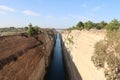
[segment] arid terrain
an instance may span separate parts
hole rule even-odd
[[[54,48],[55,36],[56,35],[55,31],[51,30],[44,30],[44,31],[37,35],[38,36],[33,37],[26,34],[20,34],[8,36],[1,36],[0,39],[0,80],[43,80],[46,72],[46,68],[47,68],[49,64],[51,59],[51,54],[53,46]]]
[[[71,31],[63,31],[62,34],[62,38],[66,48],[69,53],[69,56],[70,54],[72,60],[76,67],[79,73],[82,78],[82,80],[105,80],[104,71],[102,69],[98,69],[96,68],[91,60],[92,54],[93,56],[94,48],[95,43],[105,38],[105,34],[106,34],[105,30],[92,30],[88,31],[84,30],[80,31],[81,30],[73,30]],[[71,72],[73,70],[72,68]],[[77,75],[76,76],[77,78]]]

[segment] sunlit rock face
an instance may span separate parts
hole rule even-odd
[[[30,36],[25,34],[23,36],[23,34],[18,35],[4,36],[0,37],[0,80],[44,80],[44,77],[46,73],[46,68],[47,68],[49,64],[51,59],[51,55],[52,49],[54,46],[55,38],[56,34],[54,32],[50,34],[48,33],[49,31],[48,29],[48,32],[46,31],[43,32],[38,35],[37,34],[37,38],[35,37]]]
[[[75,80],[73,79],[71,78],[75,77],[79,77],[78,75],[80,75],[82,79],[83,80],[105,80],[104,71],[105,70],[99,69],[99,70],[96,68],[91,60],[91,58],[94,52],[94,47],[95,43],[103,39],[104,39],[106,32],[105,30],[92,30],[88,31],[84,30],[80,31],[81,30],[74,30],[70,31],[64,31],[60,34],[62,34],[62,38],[65,48],[64,52],[66,50],[67,52],[67,54],[65,54],[66,52],[64,54],[66,60],[67,60],[69,61],[66,61],[66,65],[67,65],[69,69],[68,70],[68,74],[71,75],[71,77],[70,75],[71,80]],[[75,71],[76,69],[73,69],[76,67],[77,68],[77,71]],[[71,59],[71,63],[75,63],[74,64],[70,64]],[[66,58],[70,57],[70,59],[70,60],[69,59]],[[72,66],[76,65],[75,66],[75,67]],[[78,79],[77,79],[76,80],[80,80]],[[76,75],[74,75],[75,73]]]

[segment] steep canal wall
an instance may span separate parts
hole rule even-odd
[[[69,80],[82,80],[82,79],[73,61],[72,60],[72,55],[71,57],[65,46],[63,40],[62,42],[62,46],[63,58],[65,70],[66,74],[66,78]]]
[[[88,30],[90,31],[82,30],[83,31],[77,30],[74,30],[70,31],[64,31],[61,33],[62,35],[63,44],[62,42],[63,51],[63,55],[66,68],[66,73],[67,71],[69,80],[102,80],[106,80],[104,74],[104,70],[102,69],[98,69],[96,68],[91,60],[91,58],[94,52],[94,46],[96,43],[97,42],[103,39],[104,39],[106,32],[103,30]],[[81,79],[80,79],[80,75],[83,78]]]
[[[24,34],[9,36],[4,36],[0,37],[0,80],[44,80],[44,77],[46,73],[46,69],[50,63],[51,57],[51,53],[54,46],[54,44],[56,36],[56,32],[52,30],[46,30],[44,31],[35,37],[27,36],[29,35]]]

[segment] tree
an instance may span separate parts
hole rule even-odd
[[[34,28],[30,22],[27,32],[30,36],[32,36],[37,35],[39,31],[39,30],[38,26],[35,27]]]
[[[27,33],[32,36],[34,34],[34,30],[31,23],[28,25],[28,28]]]
[[[102,21],[100,22],[100,26],[101,30],[103,27],[104,29],[107,24],[106,22]]]
[[[81,21],[77,23],[76,28],[81,30],[84,29],[84,25],[82,21]]]
[[[93,26],[93,28],[98,29],[102,29],[100,27],[100,23],[94,23]]]
[[[93,22],[92,21],[88,21],[84,23],[84,28],[88,30],[92,28],[93,26]]]
[[[113,19],[110,23],[106,25],[106,29],[109,31],[112,31],[120,29],[120,23],[117,19]]]
[[[95,23],[95,26],[94,27],[99,30],[100,29],[106,28],[104,27],[108,24],[106,22],[102,21],[99,23]]]

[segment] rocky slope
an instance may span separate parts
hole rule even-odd
[[[31,37],[25,34],[16,35],[8,36],[4,36],[0,37],[0,80],[43,80],[46,72],[46,68],[47,68],[50,62],[52,49],[54,46],[55,39],[55,35],[56,35],[54,31],[49,30],[45,30],[45,31],[41,33],[35,37]]]
[[[81,31],[75,30],[71,30],[73,31],[64,31],[61,33],[62,35],[63,42],[65,47],[65,51],[66,50],[68,54],[65,56],[64,54],[65,58],[68,58],[70,55],[70,60],[66,61],[67,64],[69,64],[69,71],[67,71],[72,73],[67,73],[72,75],[73,76],[69,78],[74,78],[70,80],[80,80],[79,79],[80,75],[82,78],[82,80],[105,80],[104,71],[101,69],[99,70],[96,68],[91,60],[91,56],[93,55],[94,50],[94,46],[97,41],[104,39],[105,35],[105,31],[104,30],[100,31],[99,29],[99,31],[95,30],[86,31],[86,30]],[[76,69],[74,68],[77,68],[77,71],[75,71]],[[71,62],[72,64],[69,63]],[[78,75],[73,75],[76,74]],[[77,74],[79,73],[79,75]],[[77,72],[78,70],[78,73]],[[76,79],[75,78],[76,76]]]

